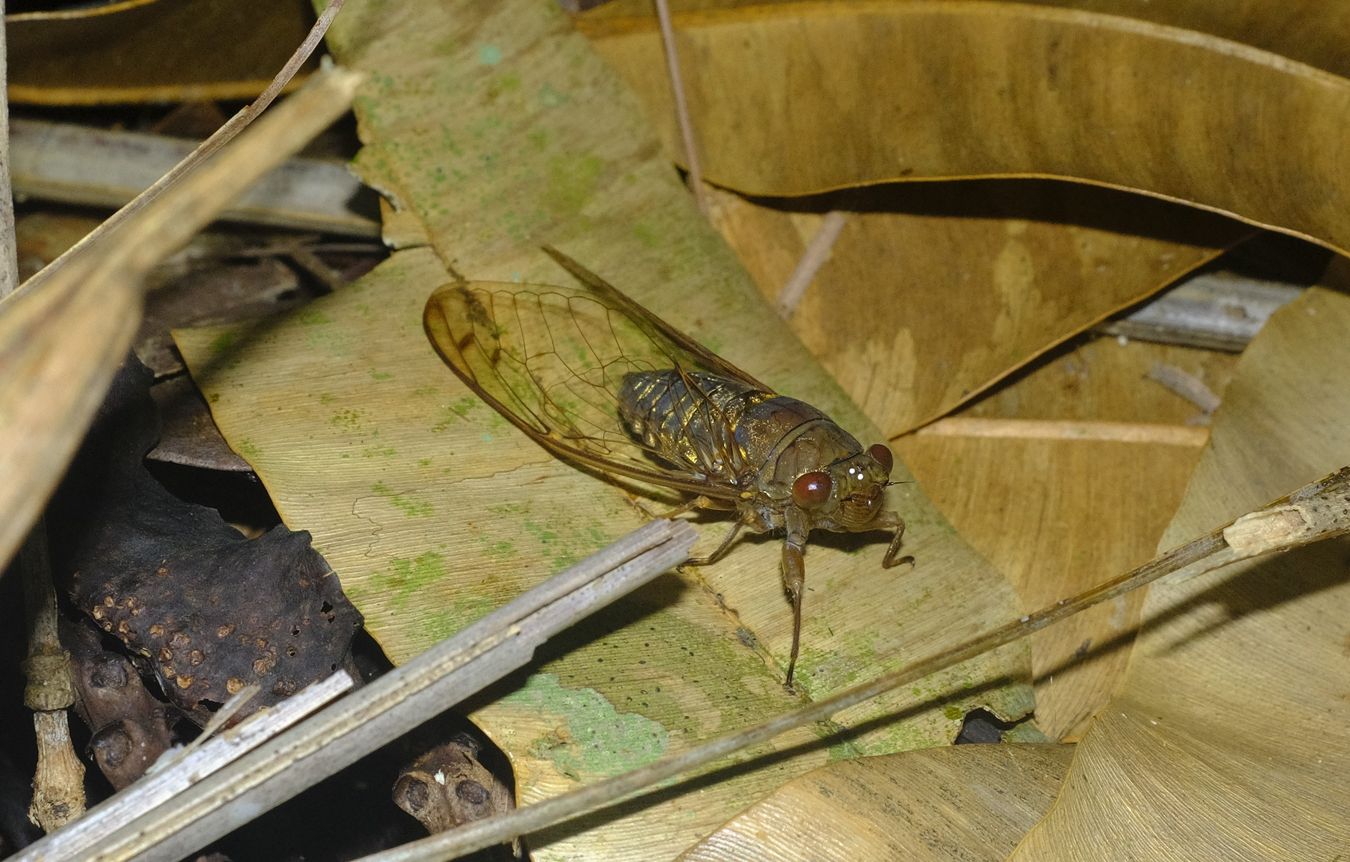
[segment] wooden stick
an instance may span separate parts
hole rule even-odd
[[[1208,442],[1209,430],[1203,427],[1150,423],[1133,423],[1098,421],[1013,419],[968,417],[947,417],[915,431],[917,436],[944,436],[1016,439],[1071,440],[1131,443],[1149,443],[1190,447],[1202,447]]]
[[[40,518],[27,537],[19,553],[18,566],[22,573],[29,632],[28,655],[22,665],[27,679],[24,695],[25,706],[33,711],[37,759],[28,814],[30,820],[48,834],[83,816],[87,807],[84,789],[85,766],[75,752],[69,729],[68,711],[76,699],[68,652],[62,648],[57,631],[57,600],[52,580],[44,521]]]
[[[84,857],[93,860],[174,860],[182,858],[346,766],[528,662],[536,648],[549,637],[687,559],[698,532],[686,522],[654,521],[528,592],[421,655],[259,747],[230,765],[120,828],[100,845],[97,853]]]
[[[16,191],[25,197],[101,207],[122,207],[191,155],[200,142],[123,130],[108,130],[42,120],[16,119],[11,128],[12,181]],[[219,215],[219,219],[360,237],[379,237],[380,222],[352,209],[349,203],[363,186],[340,162],[294,157],[286,161]]]
[[[833,210],[825,214],[815,234],[810,241],[789,278],[779,293],[777,307],[780,317],[786,320],[792,316],[820,268],[829,260],[833,247],[848,220],[848,212]]]
[[[1239,518],[1225,528],[1185,544],[1128,573],[887,674],[761,724],[719,737],[632,771],[496,817],[468,824],[394,849],[362,857],[361,862],[440,862],[512,840],[595,809],[614,804],[628,795],[768,741],[786,731],[825,720],[840,711],[1021,638],[1100,603],[1108,601],[1171,574],[1189,578],[1252,556],[1285,550],[1350,532],[1350,466],[1261,509]]]

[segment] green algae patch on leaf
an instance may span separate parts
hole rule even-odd
[[[619,713],[610,701],[592,689],[574,690],[562,688],[555,674],[539,673],[530,677],[524,686],[503,699],[508,705],[558,715],[563,721],[550,735],[538,739],[531,747],[532,752],[553,763],[560,773],[575,781],[586,781],[610,775],[654,760],[666,752],[669,744],[669,733],[662,725],[635,713]]]

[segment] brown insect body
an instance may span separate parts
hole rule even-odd
[[[736,510],[740,518],[720,547],[701,564],[718,559],[743,526],[759,532],[783,529],[782,578],[794,609],[794,630],[787,680],[790,687],[799,647],[805,547],[811,529],[853,532],[894,530],[882,566],[896,565],[904,523],[896,513],[883,510],[884,492],[892,465],[891,452],[879,443],[867,449],[827,416],[807,403],[778,394],[679,332],[566,256],[545,249],[588,289],[480,283],[449,285],[438,290],[428,302],[424,321],[431,341],[454,371],[506,418],[556,455],[612,475],[639,479],[696,495],[689,505]]]
[[[619,395],[619,412],[632,434],[670,463],[682,465],[741,491],[736,504],[748,526],[760,531],[788,528],[793,483],[804,474],[829,469],[832,494],[801,513],[811,527],[840,531],[872,529],[889,471],[863,450],[858,441],[819,410],[799,400],[761,390],[714,374],[694,372],[683,374],[673,369],[654,372],[631,372],[625,376]]]

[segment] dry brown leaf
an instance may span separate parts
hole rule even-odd
[[[1207,208],[1343,249],[1350,248],[1350,229],[1342,215],[1350,205],[1350,80],[1214,35],[1096,12],[1020,4],[935,1],[840,4],[807,3],[690,13],[676,18],[683,75],[706,178],[718,184],[756,195],[794,195],[891,180],[1018,176],[1057,177],[1134,190]],[[601,52],[621,71],[662,53],[650,19],[582,20]],[[644,75],[633,80],[671,152],[680,152],[668,84]],[[1345,27],[1344,14],[1327,16],[1326,24]]]
[[[1350,7],[1313,0],[1248,0],[1218,4],[1205,0],[1171,0],[1165,3],[1137,3],[1130,0],[1029,0],[1027,5],[1055,7],[1129,17],[1186,30],[1192,30],[1257,47],[1339,75],[1350,75],[1350,57],[1345,50],[1345,34],[1350,31]],[[585,13],[586,21],[652,17],[651,0],[608,0]],[[684,12],[799,3],[804,0],[668,0],[673,11]]]
[[[309,0],[124,0],[71,11],[22,13],[6,16],[9,59],[9,94],[12,102],[57,105],[251,98],[261,91],[304,39],[315,19]]]
[[[1144,607],[1148,626],[1139,637],[1124,685],[1081,742],[1058,802],[1013,855],[1013,860],[1128,859],[1172,860],[1333,859],[1350,845],[1350,700],[1346,699],[1345,668],[1350,589],[1345,562],[1350,542],[1339,538],[1273,558],[1235,564],[1215,578],[1154,584]],[[1350,362],[1350,296],[1316,287],[1275,315],[1243,355],[1213,426],[1213,436],[1161,547],[1170,547],[1345,464],[1350,458],[1350,392],[1343,375]],[[1350,282],[1346,261],[1338,260],[1328,282],[1344,289]]]
[[[810,201],[809,206],[847,211],[847,220],[830,254],[789,322],[796,334],[888,437],[898,435],[944,414],[1050,347],[1149,295],[1207,261],[1252,231],[1240,223],[1143,197],[1052,183],[947,183],[845,192]],[[823,216],[751,203],[733,194],[714,194],[713,220],[746,264],[765,298],[775,300],[820,224]],[[1159,223],[1172,227],[1167,237],[1152,234]]]
[[[852,862],[889,859],[916,862],[949,862],[954,859],[1002,859],[1050,805],[1068,767],[1072,751],[1070,746],[1035,744],[1004,744],[945,747],[834,764],[799,777],[735,819],[680,858],[689,862],[754,859],[769,862]]]

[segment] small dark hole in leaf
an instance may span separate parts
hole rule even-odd
[[[1003,733],[1015,726],[1016,722],[1005,722],[987,710],[981,708],[973,710],[966,714],[962,727],[953,744],[997,743],[1002,741]]]

